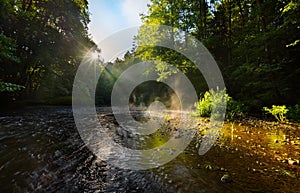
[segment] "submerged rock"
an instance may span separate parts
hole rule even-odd
[[[221,181],[221,182],[225,183],[228,183],[232,182],[232,181],[231,177],[227,174],[226,174],[222,176]]]
[[[287,161],[289,165],[299,165],[299,160],[294,160],[290,159]]]
[[[62,156],[62,153],[58,150],[56,150],[54,154],[54,158],[55,156],[56,158]]]

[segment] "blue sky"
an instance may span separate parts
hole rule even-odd
[[[149,2],[149,0],[88,0],[89,4],[89,10],[91,14],[90,18],[91,20],[89,27],[89,32],[92,36],[94,41],[98,44],[111,35],[126,28],[137,26],[141,24],[139,13],[147,13],[147,5]],[[102,56],[107,60],[105,52],[113,52],[112,50],[108,51],[110,49],[108,48],[99,47],[102,49],[104,55]],[[127,39],[133,37],[123,37]]]

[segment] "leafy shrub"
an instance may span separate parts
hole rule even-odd
[[[294,121],[300,122],[300,105],[298,104],[294,105],[296,106],[288,107],[288,109],[287,118]]]
[[[15,92],[23,89],[26,87],[19,85],[6,82],[0,81],[0,92]]]
[[[286,120],[286,116],[285,115],[287,114],[288,110],[285,105],[280,106],[272,105],[272,108],[271,109],[266,107],[262,107],[264,108],[262,109],[268,113],[272,114],[279,122],[284,122]]]
[[[233,119],[243,117],[247,109],[246,108],[243,103],[240,102],[233,99],[233,98],[229,96],[228,95],[229,99],[227,102],[227,106],[226,119],[232,121]]]
[[[195,111],[196,116],[207,117],[209,117],[211,112],[211,96],[210,92],[206,91],[208,92],[205,92],[203,98],[200,98],[199,102],[195,103],[195,105],[194,105],[196,108],[196,113]]]
[[[243,116],[244,108],[243,104],[235,100],[227,94],[225,89],[223,90],[218,90],[216,91],[212,90],[205,92],[202,98],[200,98],[199,102],[195,103],[196,111],[194,116],[207,117],[211,116],[212,109],[215,109],[215,113],[212,116],[213,118],[218,119],[223,118],[225,112],[221,112],[223,111],[221,110],[226,108],[226,113],[225,118],[228,120],[233,120],[233,119],[238,117]]]

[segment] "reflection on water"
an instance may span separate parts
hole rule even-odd
[[[233,131],[230,124],[225,126],[218,142],[205,156],[198,156],[198,147],[196,141],[192,141],[188,148],[175,159],[167,164],[154,169],[139,171],[122,170],[114,167],[105,162],[98,159],[87,149],[76,130],[70,107],[33,107],[21,111],[0,113],[0,192],[139,192],[277,192],[296,192],[300,189],[296,182],[299,175],[297,167],[292,171],[284,167],[286,163],[281,163],[273,166],[275,158],[265,155],[263,150],[254,149],[250,152],[248,146],[258,147],[258,143],[254,140],[248,140],[247,136],[254,136],[257,129],[248,130],[244,126],[234,125]],[[105,126],[110,129],[113,139],[118,143],[131,148],[153,148],[165,143],[176,129],[176,124],[172,125],[169,117],[165,118],[166,121],[161,130],[148,136],[137,136],[120,129],[108,109],[98,108],[100,119]],[[275,136],[267,135],[263,138],[270,146],[260,148],[274,148],[274,156],[277,151],[281,154],[276,145],[272,147],[272,143],[277,144],[284,143],[283,134],[279,132]],[[233,181],[229,183],[222,183],[220,179],[225,174],[229,174]]]

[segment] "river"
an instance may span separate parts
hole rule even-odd
[[[230,154],[231,150],[223,150],[220,146],[215,146],[208,154],[209,157],[198,156],[195,140],[175,159],[164,165],[153,169],[133,171],[117,168],[110,164],[97,158],[85,145],[78,133],[74,121],[71,107],[40,106],[38,107],[28,107],[21,110],[11,110],[0,113],[0,192],[108,192],[152,192],[270,192],[270,186],[262,185],[265,182],[260,182],[254,183],[253,175],[258,174],[249,175],[249,179],[234,179],[234,173],[239,173],[231,169],[231,174],[233,179],[231,183],[224,183],[220,180],[223,175],[230,172],[230,160],[224,161],[226,156],[233,159],[237,159]],[[112,127],[116,126],[112,114],[105,108],[98,108],[99,113],[104,121]],[[133,140],[123,136],[121,137],[115,132],[117,142],[122,143],[127,140]],[[210,159],[229,167],[215,167]],[[291,190],[297,190],[297,186]]]

